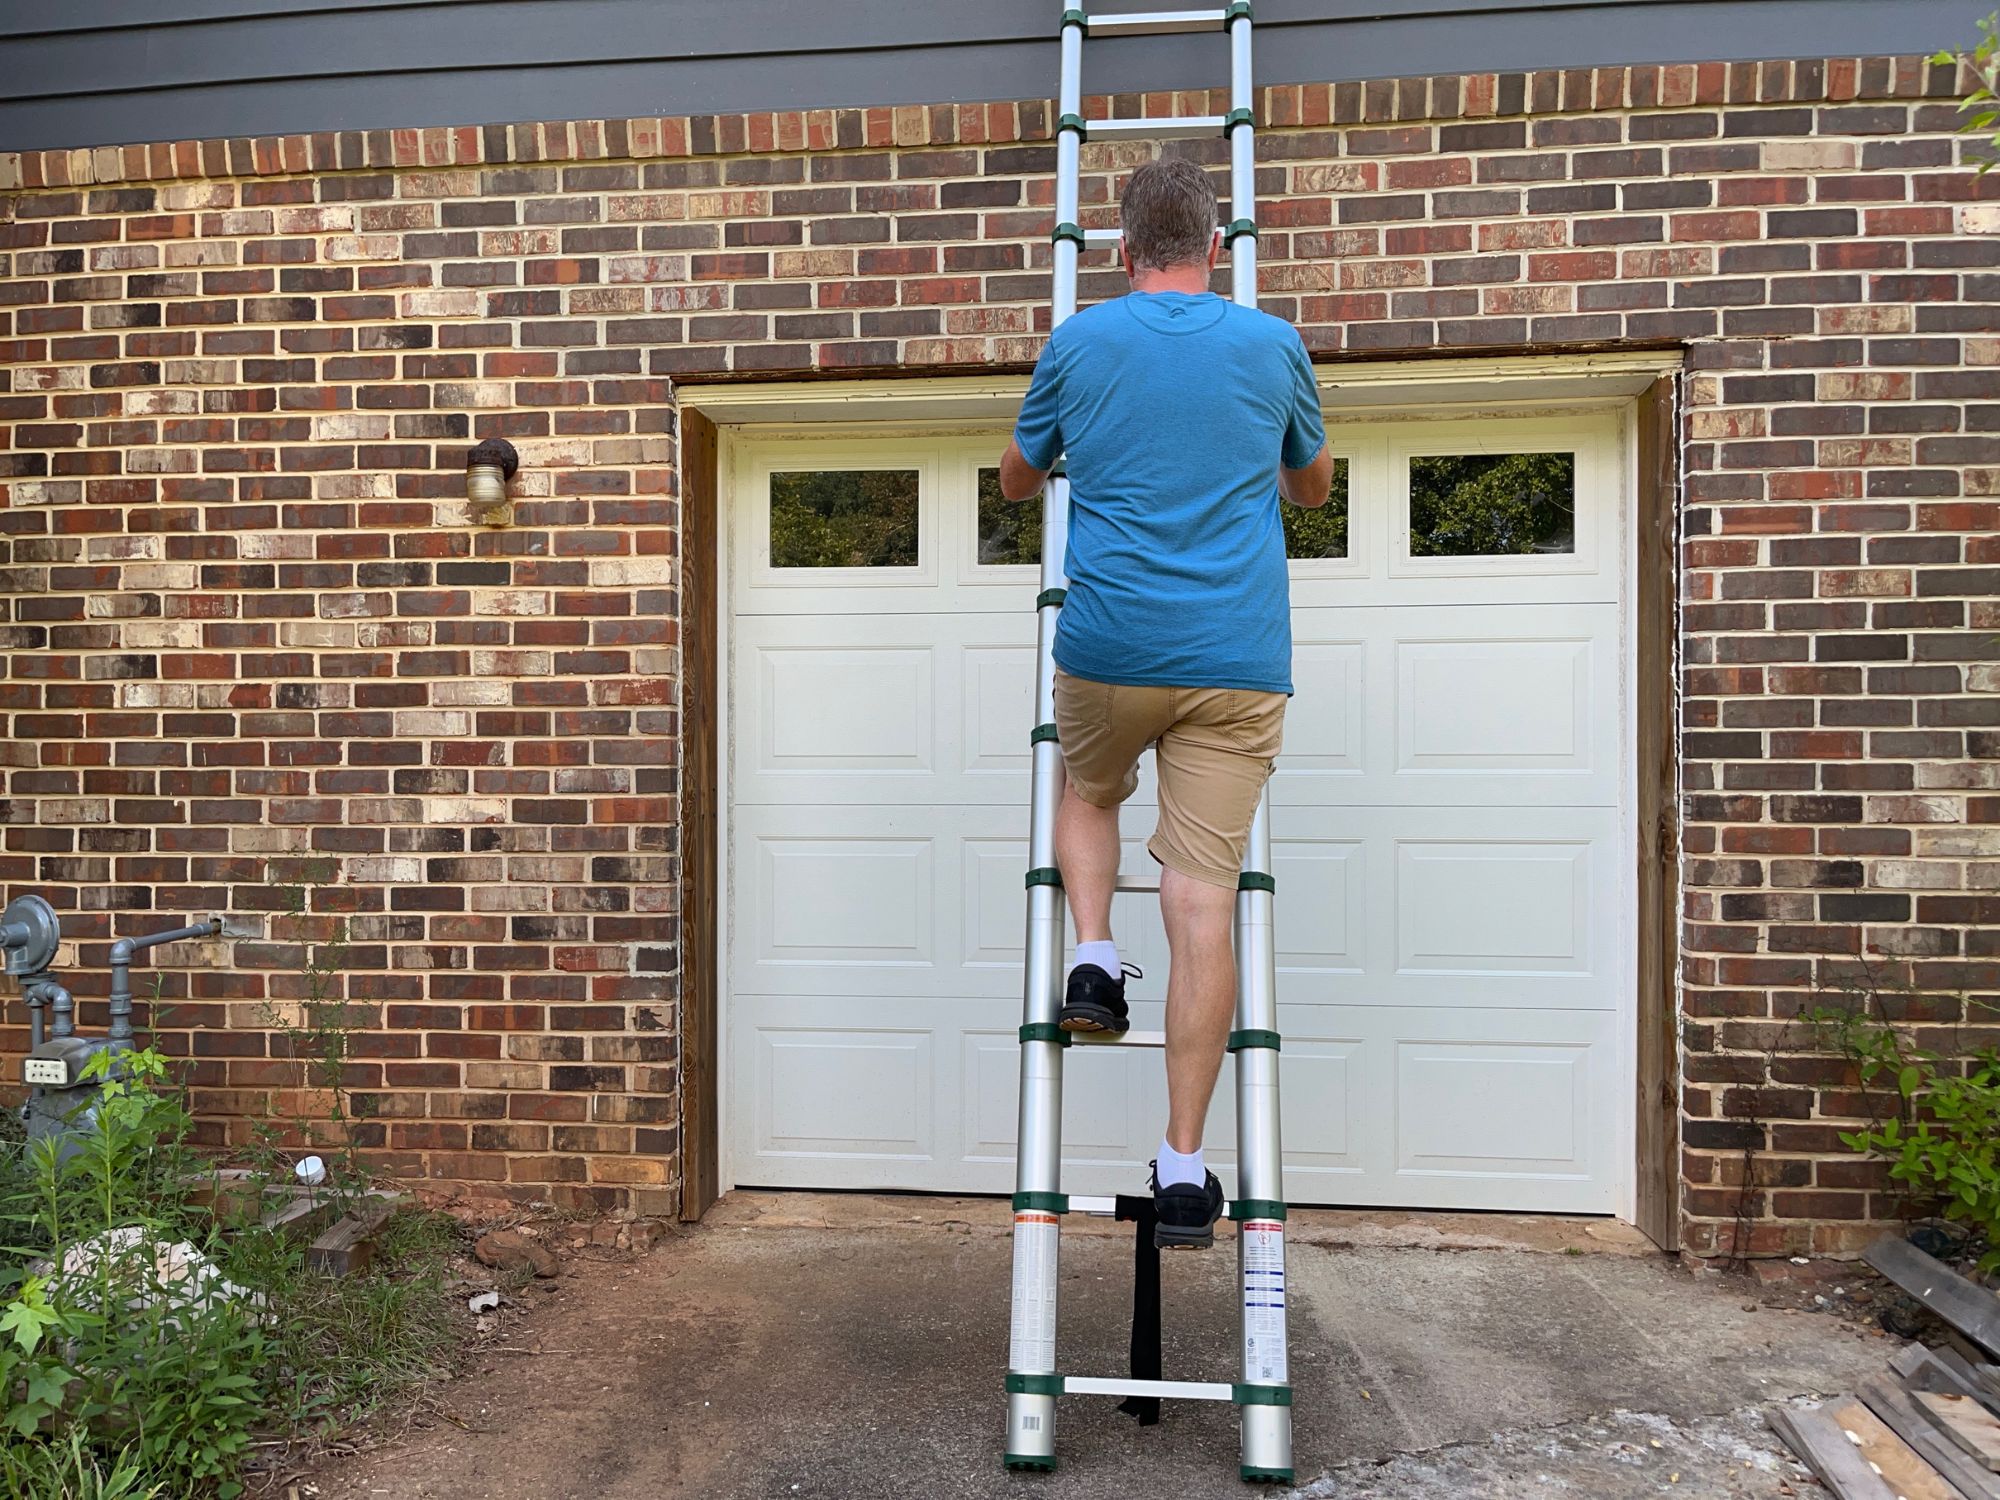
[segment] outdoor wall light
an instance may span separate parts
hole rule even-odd
[[[505,524],[512,515],[507,483],[518,470],[518,455],[512,444],[501,438],[488,438],[471,449],[467,458],[467,498],[484,524]]]

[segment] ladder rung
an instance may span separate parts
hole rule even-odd
[[[1088,140],[1182,139],[1220,136],[1223,130],[1226,117],[1218,115],[1192,116],[1139,117],[1116,119],[1090,119],[1086,126]]]
[[[1098,1046],[1123,1046],[1145,1048],[1164,1048],[1166,1035],[1161,1031],[1128,1031],[1123,1033],[1107,1032],[1070,1032],[1073,1042],[1081,1045]]]
[[[1085,33],[1089,36],[1171,34],[1224,30],[1228,11],[1221,9],[1202,9],[1143,12],[1112,15],[1087,15]]]
[[[1106,229],[1085,228],[1083,232],[1086,247],[1112,246],[1118,244],[1122,238],[1122,230],[1116,228]]]
[[[1068,1206],[1071,1212],[1108,1217],[1114,1216],[1116,1211],[1116,1198],[1109,1196],[1083,1196],[1071,1195],[1068,1199]]]
[[[1119,875],[1115,880],[1114,891],[1121,893],[1157,894],[1160,890],[1160,881],[1152,877]]]
[[[1224,1401],[1234,1401],[1234,1386],[1226,1382],[1201,1382],[1064,1376],[1063,1394],[1135,1396]]]

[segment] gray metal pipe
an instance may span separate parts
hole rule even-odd
[[[44,986],[52,1011],[51,1035],[58,1038],[74,1035],[74,1016],[75,1002],[70,992],[60,984],[51,982]]]
[[[131,966],[137,953],[159,946],[192,938],[219,935],[223,927],[222,919],[212,918],[203,922],[136,938],[122,938],[114,942],[110,951],[111,980],[107,1039],[114,1049],[130,1049],[134,1033],[132,1023],[133,995],[131,983]]]

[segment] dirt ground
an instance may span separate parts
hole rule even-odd
[[[563,1275],[519,1287],[479,1338],[466,1375],[436,1387],[383,1444],[333,1461],[296,1485],[299,1500],[649,1500],[659,1497],[1007,1497],[1239,1496],[1234,1410],[1206,1403],[1170,1404],[1163,1424],[1143,1430],[1101,1398],[1061,1399],[1055,1476],[1008,1475],[1000,1468],[1009,1260],[1004,1201],[740,1193],[645,1255],[568,1244],[568,1228],[548,1231],[565,1258]],[[1762,1423],[1764,1405],[1835,1393],[1883,1367],[1896,1343],[1793,1286],[1765,1291],[1746,1278],[1693,1276],[1606,1221],[1298,1212],[1291,1229],[1292,1351],[1299,1495],[1321,1500],[1520,1500],[1664,1495],[1767,1500],[1821,1493]],[[1076,1373],[1120,1373],[1129,1313],[1130,1231],[1082,1220],[1064,1232],[1060,1365]],[[1166,1276],[1167,1376],[1226,1380],[1234,1353],[1234,1247],[1221,1240],[1211,1255],[1170,1257]]]

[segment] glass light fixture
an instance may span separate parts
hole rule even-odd
[[[482,523],[491,525],[504,524],[512,517],[507,483],[518,470],[518,455],[512,444],[501,438],[487,438],[471,449],[467,458],[467,497]]]

